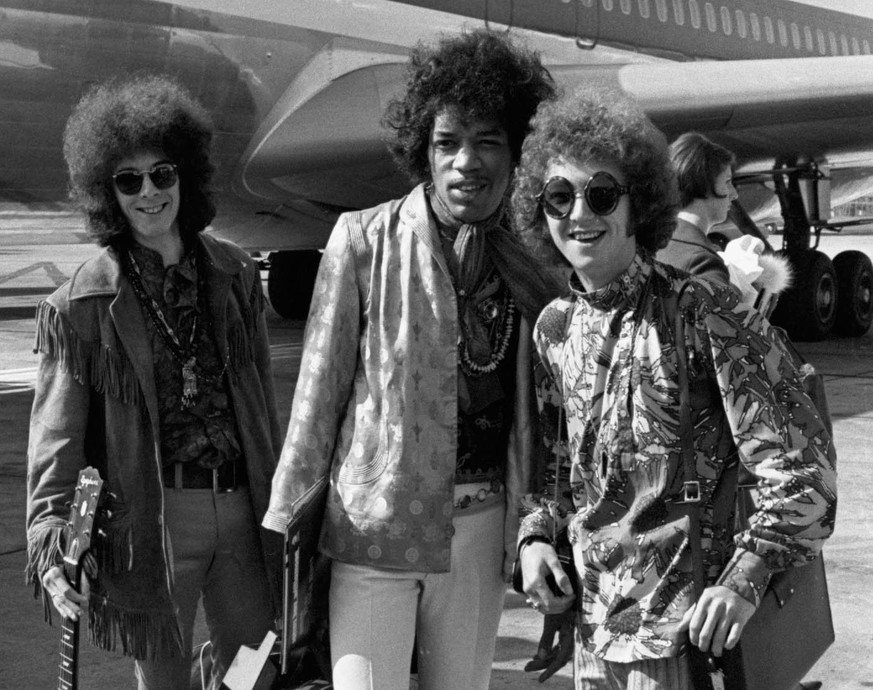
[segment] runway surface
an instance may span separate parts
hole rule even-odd
[[[23,585],[24,549],[24,510],[28,414],[32,400],[36,358],[32,353],[34,305],[68,278],[78,265],[98,250],[85,242],[78,225],[61,213],[38,216],[0,217],[0,586],[4,610],[0,620],[0,690],[36,690],[54,686],[59,627],[50,628],[42,622],[42,606]],[[798,345],[802,353],[824,374],[834,423],[840,482],[836,532],[824,548],[837,640],[807,678],[823,681],[827,690],[850,690],[873,687],[873,510],[869,496],[873,488],[873,332],[863,337]],[[568,666],[543,686],[521,669],[534,652],[540,629],[539,615],[524,606],[520,597],[510,593],[501,624],[491,688],[500,689],[544,688],[572,689],[572,673]],[[281,422],[286,425],[300,358],[303,323],[283,320],[270,310],[268,321]],[[81,688],[134,688],[132,662],[118,654],[104,652],[82,644]],[[830,256],[846,249],[859,249],[873,255],[873,235],[825,237],[820,248]],[[4,236],[6,227],[16,231]]]

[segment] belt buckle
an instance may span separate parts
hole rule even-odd
[[[683,498],[682,503],[699,503],[701,499],[700,485],[699,481],[695,480],[693,481],[686,481],[683,485]]]

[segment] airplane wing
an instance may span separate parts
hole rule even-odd
[[[873,163],[873,56],[602,65],[550,65],[550,70],[564,90],[597,83],[619,88],[635,98],[670,139],[686,130],[698,130],[736,153],[740,170],[793,162],[800,151],[816,160],[827,160],[837,178],[842,166]],[[409,186],[389,160],[379,122],[389,98],[402,87],[404,55],[383,46],[333,42],[292,85],[254,137],[239,167],[236,189],[257,197],[293,203],[295,199],[306,199],[340,208],[358,208],[398,195]]]

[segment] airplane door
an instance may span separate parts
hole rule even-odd
[[[580,47],[590,48],[597,44],[598,32],[598,4],[596,0],[486,0],[486,22],[505,24],[511,27],[520,28],[575,38]]]

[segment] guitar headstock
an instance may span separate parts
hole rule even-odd
[[[75,492],[75,497],[71,509],[70,519],[65,529],[66,545],[64,560],[68,564],[77,565],[82,557],[90,548],[95,517],[103,488],[103,481],[95,468],[88,467],[80,471]]]

